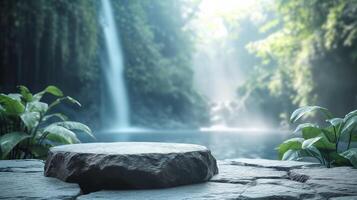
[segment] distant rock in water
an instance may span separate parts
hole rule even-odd
[[[214,175],[218,173],[216,161],[207,148],[198,145],[169,143],[120,142],[116,143],[95,143],[67,145],[51,148],[45,166],[45,176],[55,177],[67,182],[79,183],[84,193],[106,189],[131,189],[164,188],[207,181]]]

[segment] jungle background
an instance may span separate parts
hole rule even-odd
[[[254,8],[255,12],[236,10],[232,13],[222,13],[221,17],[225,30],[225,43],[219,43],[220,56],[229,56],[245,77],[236,77],[235,99],[232,103],[233,114],[226,124],[233,126],[244,126],[244,118],[253,123],[257,119],[264,121],[275,127],[286,127],[289,114],[299,106],[310,105],[320,105],[328,108],[337,115],[343,115],[357,106],[357,0],[301,0],[297,1],[281,0],[257,0]],[[100,23],[100,6],[97,0],[2,0],[0,6],[0,92],[5,93],[15,92],[17,85],[27,85],[31,91],[39,91],[49,84],[58,86],[67,94],[76,98],[83,104],[82,108],[59,107],[71,116],[90,125],[95,129],[101,128],[100,117],[100,107],[106,100],[100,97],[103,89],[101,60],[103,56],[103,39]],[[125,61],[125,78],[130,101],[132,125],[153,128],[195,128],[209,125],[212,101],[195,86],[194,80],[196,63],[206,63],[205,57],[194,60],[198,50],[197,44],[201,41],[214,40],[198,34],[194,25],[202,9],[200,0],[153,0],[149,1],[133,0],[112,0]]]

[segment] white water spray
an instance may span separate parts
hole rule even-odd
[[[101,23],[103,30],[105,42],[106,52],[107,56],[103,66],[103,71],[106,83],[107,94],[106,98],[110,99],[104,99],[106,103],[102,118],[105,129],[113,130],[117,130],[126,129],[130,127],[130,120],[127,93],[125,85],[124,73],[124,66],[123,57],[120,40],[117,30],[110,0],[101,0],[102,8],[102,23]]]

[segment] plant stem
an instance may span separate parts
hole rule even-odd
[[[330,157],[329,153],[327,153],[327,154],[327,160],[326,167],[329,168],[331,167],[330,162],[331,164]]]
[[[352,130],[349,135],[349,139],[348,143],[347,150],[351,148],[350,147],[352,136]]]
[[[339,138],[337,137],[337,133],[336,128],[334,125],[333,127],[335,138],[335,152],[338,153],[338,146]]]
[[[337,148],[337,135],[335,126],[333,126],[334,133],[336,145],[336,150]]]
[[[322,157],[323,165],[326,166],[326,160],[323,158]]]
[[[325,157],[323,152],[320,152],[321,156],[322,163],[321,164],[325,166],[326,166],[326,161],[324,157]]]

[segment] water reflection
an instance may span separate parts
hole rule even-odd
[[[190,143],[203,145],[209,148],[217,159],[225,159],[242,157],[249,158],[256,158],[277,159],[277,153],[275,149],[281,142],[289,137],[288,132],[274,131],[256,131],[250,130],[242,131],[244,130],[236,131],[208,131],[210,130],[202,131],[152,131],[148,130],[146,131],[119,132],[103,133],[99,134],[99,140],[102,142],[114,142],[112,141],[121,142],[125,141],[142,142],[165,142],[186,143]]]

